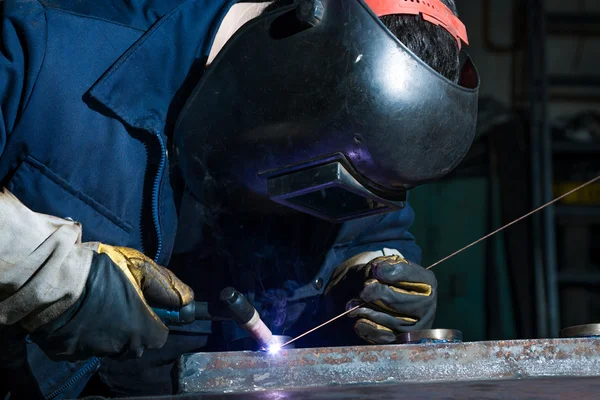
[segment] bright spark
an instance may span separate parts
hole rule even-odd
[[[269,345],[267,351],[268,353],[273,355],[279,353],[279,352],[281,349],[281,345],[276,343]]]

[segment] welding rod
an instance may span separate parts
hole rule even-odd
[[[271,345],[276,343],[272,333],[260,318],[257,311],[241,293],[231,287],[227,287],[221,291],[220,298],[231,314],[234,320],[265,350],[269,350]]]

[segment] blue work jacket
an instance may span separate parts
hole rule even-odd
[[[219,23],[233,0],[45,0],[33,1],[4,0],[0,6],[0,182],[33,211],[79,221],[83,228],[83,241],[96,241],[139,249],[162,264],[167,264],[173,249],[177,224],[177,216],[169,176],[167,142],[188,88],[194,85],[186,79],[200,75]],[[87,379],[99,366],[98,359],[82,363],[51,363],[31,343],[28,349],[31,367],[44,395],[50,398],[74,398]]]
[[[162,264],[166,264],[172,252],[177,222],[172,192],[169,182],[167,140],[178,113],[188,75],[201,70],[215,32],[215,24],[227,9],[228,0],[156,0],[134,1],[113,0],[91,1],[66,0],[28,1],[5,0],[0,63],[0,178],[2,183],[31,210],[82,222],[84,241],[95,241],[139,249]]]
[[[170,183],[168,142],[180,110],[204,69],[206,57],[219,24],[234,0],[35,0],[29,1],[3,0],[0,16],[0,182],[33,211],[81,221],[84,241],[95,241],[139,249],[162,265],[168,265],[172,254],[177,230],[177,214],[173,191]],[[413,261],[420,261],[420,251],[408,231],[413,219],[412,209],[364,221],[345,224],[334,247],[339,250],[324,254],[324,263],[331,265],[358,252],[389,247],[396,248]],[[99,368],[98,360],[75,363],[51,363],[31,343],[28,356],[43,395],[55,399],[76,397],[91,374]]]

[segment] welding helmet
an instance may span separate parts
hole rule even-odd
[[[280,8],[253,19],[236,32],[203,75],[186,104],[176,126],[175,137],[183,173],[191,193],[206,206],[222,210],[274,213],[291,208],[334,222],[339,222],[403,208],[408,188],[441,178],[455,168],[470,148],[475,132],[479,78],[469,56],[462,54],[460,79],[457,84],[445,78],[422,61],[398,40],[377,17],[389,14],[420,14],[426,20],[444,27],[457,39],[458,46],[467,41],[465,27],[440,0],[320,0],[300,0],[293,5]]]

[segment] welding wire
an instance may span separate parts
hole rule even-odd
[[[520,217],[513,221],[503,226],[481,238],[462,248],[449,255],[438,261],[426,268],[426,269],[430,269],[439,264],[451,258],[465,250],[485,240],[499,232],[520,221],[545,208],[551,205],[577,191],[587,186],[600,179],[600,175],[595,178],[581,185],[545,204]]]
[[[600,179],[600,175],[569,191],[549,202],[539,207],[496,230],[460,249],[438,261],[426,268],[426,269],[430,269],[462,252],[463,251],[477,244],[503,230],[516,223],[549,206],[583,188],[595,182]],[[292,339],[280,347],[282,348],[301,338],[340,318],[365,305],[364,303],[347,310],[343,313],[300,335]]]
[[[332,322],[350,313],[363,306],[364,306],[364,303],[356,306],[344,312],[314,328],[313,328],[306,332],[292,339],[280,346],[280,348],[282,348],[303,337],[311,333]]]

